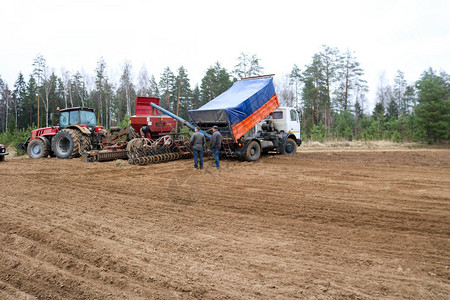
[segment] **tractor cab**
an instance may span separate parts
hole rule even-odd
[[[72,107],[74,108],[60,109],[60,129],[64,128],[71,125],[84,125],[92,131],[96,126],[96,119],[95,110],[91,108],[81,107]]]

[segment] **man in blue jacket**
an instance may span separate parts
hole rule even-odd
[[[213,154],[215,160],[215,164],[214,168],[218,168],[220,167],[219,156],[219,151],[221,147],[222,140],[222,136],[219,131],[218,128],[218,126],[213,126],[213,133],[211,137],[210,143],[210,147]]]

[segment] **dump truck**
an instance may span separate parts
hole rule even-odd
[[[218,126],[223,138],[220,154],[227,157],[234,157],[251,161],[257,161],[261,154],[273,151],[283,154],[291,155],[296,153],[297,147],[301,145],[301,137],[300,118],[298,112],[292,107],[280,107],[273,83],[273,75],[245,78],[234,83],[232,87],[225,92],[198,109],[188,111],[190,123],[151,102],[151,106],[172,117],[191,128],[199,127],[205,133],[214,126]],[[209,134],[205,134],[208,139]]]

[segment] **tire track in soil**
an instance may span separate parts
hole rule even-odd
[[[75,160],[11,160],[1,166],[0,178],[4,183],[5,198],[0,199],[0,296],[23,299],[27,297],[96,299],[107,298],[281,298],[354,299],[386,298],[397,299],[445,299],[449,293],[450,231],[449,211],[450,161],[449,150],[363,151],[323,151],[317,152],[301,152],[292,157],[267,156],[255,163],[224,161],[220,170],[212,170],[207,160],[205,170],[191,170],[191,160],[178,161],[142,167],[137,166],[115,167],[113,162],[88,164]]]

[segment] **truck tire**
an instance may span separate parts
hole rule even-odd
[[[259,143],[256,141],[251,141],[248,145],[246,150],[246,154],[245,157],[247,161],[254,161],[258,160],[261,154],[261,149]]]
[[[65,129],[58,132],[54,137],[52,141],[52,149],[57,158],[65,159],[77,157],[80,155],[81,147],[80,136],[78,131],[73,129]]]
[[[5,159],[6,158],[2,155],[0,155],[0,162],[3,162]]]
[[[49,151],[46,145],[49,143],[43,142],[45,141],[40,138],[36,138],[30,142],[27,148],[27,153],[30,158],[34,159],[47,157],[49,155]]]
[[[296,153],[297,147],[296,141],[291,138],[288,138],[285,143],[284,146],[284,154],[288,155],[292,155]]]

